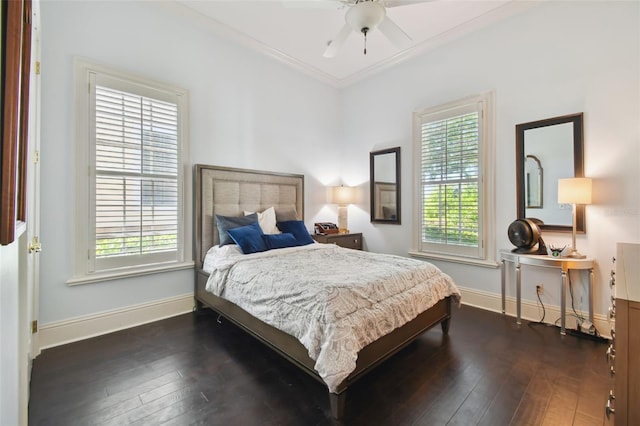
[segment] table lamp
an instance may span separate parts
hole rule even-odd
[[[353,187],[340,186],[332,187],[332,204],[338,204],[338,226],[340,234],[348,233],[348,204],[353,204],[355,192]]]
[[[565,256],[571,258],[581,259],[587,257],[578,252],[576,248],[576,204],[591,204],[592,200],[592,179],[583,177],[581,178],[567,178],[558,180],[558,203],[572,204],[572,245],[569,251]]]

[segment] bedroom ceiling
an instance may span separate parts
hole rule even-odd
[[[323,54],[328,44],[337,34],[345,23],[345,14],[348,8],[343,2],[354,0],[174,0],[179,4],[195,12],[218,33],[288,64],[301,71],[337,87],[344,87],[378,71],[510,16],[542,0],[531,1],[513,0],[377,0],[387,2],[387,16],[408,34],[412,40],[409,46],[402,50],[397,48],[377,29],[372,30],[367,37],[367,55],[363,54],[364,40],[362,34],[351,33],[335,57],[326,59]]]

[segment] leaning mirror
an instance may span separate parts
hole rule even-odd
[[[378,151],[370,152],[370,189],[371,211],[371,222],[400,224],[400,147],[397,147]]]
[[[516,125],[516,172],[517,218],[538,218],[544,223],[540,227],[544,230],[563,231],[572,232],[572,206],[558,203],[557,185],[558,179],[570,177],[583,177],[583,113],[569,115],[520,124]],[[578,232],[584,232],[584,206],[577,205],[576,227]]]

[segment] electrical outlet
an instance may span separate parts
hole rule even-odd
[[[584,333],[593,335],[595,331],[595,328],[591,322],[587,320],[583,319],[578,324],[578,330]]]
[[[536,285],[536,291],[538,295],[543,295],[544,293],[544,289],[543,284],[540,284]]]

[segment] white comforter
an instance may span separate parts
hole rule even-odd
[[[358,351],[368,344],[408,322],[446,296],[452,296],[459,301],[460,294],[452,279],[430,263],[402,257],[352,250],[328,244],[313,244],[305,246],[281,249],[247,255],[241,254],[234,245],[212,248],[206,256],[204,269],[211,274],[206,286],[207,290],[234,303],[261,320],[297,338],[308,351],[309,357],[316,361],[315,368],[331,392],[335,392],[339,384],[355,369]]]

